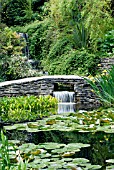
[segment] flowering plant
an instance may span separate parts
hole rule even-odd
[[[93,80],[89,79],[85,79],[88,81],[96,95],[98,96],[102,103],[106,106],[114,106],[114,64],[110,70],[104,70],[100,76],[99,77],[95,77],[94,80],[92,79]]]

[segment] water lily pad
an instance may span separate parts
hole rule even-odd
[[[55,119],[51,119],[47,121],[46,122],[47,125],[51,125],[56,124],[56,120]]]
[[[22,145],[18,147],[19,150],[25,153],[27,153],[36,148],[36,145],[32,143],[24,143],[26,144],[22,144]]]
[[[34,133],[32,132],[37,132],[42,131],[36,128],[27,128],[27,130],[26,128],[27,132]]]
[[[43,148],[50,149],[60,148],[62,146],[57,143],[50,142],[48,143],[39,144],[39,147]]]
[[[37,164],[36,164],[33,162],[29,163],[27,163],[27,165],[29,168],[33,168],[40,169],[46,167],[47,165],[43,163]]]
[[[61,159],[65,162],[69,162],[73,161],[73,158],[63,158]]]
[[[106,170],[114,170],[114,165],[110,165],[112,166],[106,166]]]
[[[72,169],[76,169],[76,164],[74,163],[68,163],[68,164],[63,167],[67,169],[69,168]]]
[[[84,158],[74,158],[73,161],[73,163],[75,163],[79,165],[89,162],[89,160]]]
[[[55,162],[50,162],[50,166],[49,164],[48,168],[54,168],[54,170],[59,169],[57,168],[62,168],[62,162],[59,160]]]
[[[41,154],[41,150],[39,148],[38,150],[32,151],[31,152],[32,155],[36,156],[40,154]]]
[[[54,155],[56,154],[53,155],[52,153],[51,158],[57,158],[58,160],[58,156],[60,159],[60,155]]]
[[[88,169],[93,170],[101,169],[102,166],[98,165],[92,165],[88,163],[83,165],[87,165],[86,166]]]
[[[41,154],[41,156],[39,157],[44,158],[51,157],[51,154],[47,153],[45,154]]]
[[[8,140],[8,144],[20,144],[20,141],[18,140]]]
[[[106,133],[114,133],[114,129],[109,129],[107,130],[103,131]]]
[[[67,152],[67,148],[63,147],[65,148],[57,149],[55,149],[50,152],[55,153],[61,154]]]
[[[18,127],[12,126],[4,126],[4,129],[7,130],[14,130]]]
[[[90,144],[77,143],[71,143],[66,146],[67,148],[76,149],[86,147],[90,147]]]
[[[27,123],[27,126],[30,128],[37,128],[38,127],[38,123]]]
[[[106,161],[106,162],[114,164],[114,159],[109,159],[107,160]]]
[[[71,151],[73,152],[66,152],[60,156],[64,157],[69,157],[75,154],[75,152]]]

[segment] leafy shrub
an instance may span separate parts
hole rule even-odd
[[[82,16],[83,20],[83,25],[84,23],[85,28],[87,28],[91,43],[91,50],[96,50],[97,44],[98,37],[103,38],[105,33],[109,30],[113,29],[114,21],[113,17],[112,16],[112,12],[110,7],[111,1],[112,0],[104,0],[100,1],[94,0],[87,0],[89,1],[85,1],[85,3],[81,11]]]
[[[57,110],[57,99],[53,98],[55,97],[47,96],[38,96],[40,97],[32,96],[23,96],[19,97],[4,97],[0,99],[0,115],[2,120],[5,121],[17,121],[34,120],[40,118],[44,117],[42,116],[47,116],[51,114],[55,114]]]
[[[22,78],[34,76],[38,76],[38,72],[35,70],[33,70],[31,65],[28,61],[27,57],[15,55],[14,56],[10,56],[10,58],[8,59],[0,65],[1,72],[1,76],[3,80],[13,80]]]
[[[2,9],[3,7],[2,11],[3,9],[2,16],[2,22],[6,23],[6,25],[11,26],[19,25],[23,25],[29,21],[30,21],[32,14],[31,4],[31,0],[7,0],[9,1],[5,1],[3,4]]]
[[[108,107],[112,106],[113,108],[114,104],[114,66],[112,66],[111,70],[108,71],[104,70],[102,75],[99,77],[94,79],[94,81],[90,80],[86,80],[89,82],[97,96],[99,97],[101,101],[104,105],[105,106],[110,106]]]
[[[0,59],[5,60],[11,56],[12,55],[21,55],[22,53],[22,48],[24,48],[25,44],[23,39],[20,39],[20,35],[13,31],[11,28],[6,27],[2,29],[0,29],[0,45],[1,43],[0,52]]]
[[[100,51],[114,54],[114,30],[110,30],[112,31],[107,32],[107,35],[106,33],[103,39],[99,39],[98,42],[98,50],[100,50]]]
[[[50,74],[78,74],[83,75],[94,74],[92,75],[96,74],[97,70],[97,68],[96,67],[99,62],[99,56],[98,56],[94,54],[89,53],[88,51],[84,49],[80,50],[69,49],[69,51],[65,50],[67,51],[63,54],[62,55],[53,57],[53,59],[47,58],[47,60],[41,62],[44,62],[44,67],[49,73]],[[66,49],[68,47],[67,45]]]
[[[23,32],[28,34],[29,40],[28,38],[29,42],[29,46],[30,56],[32,59],[41,59],[42,57],[42,47],[46,48],[45,47],[44,45],[45,41],[45,37],[47,33],[48,28],[50,25],[50,23],[48,19],[47,19],[43,21],[36,21],[27,25],[24,27],[17,27],[13,29],[16,30],[18,32]]]
[[[0,71],[0,81],[10,80],[15,79],[27,77],[38,75],[32,68],[30,64],[30,63],[27,62],[27,58],[23,56],[22,55],[22,49],[24,48],[25,44],[24,39],[19,37],[21,36],[20,35],[13,31],[11,28],[6,27],[2,29],[0,29],[0,41],[1,45],[0,52]]]
[[[71,47],[70,42],[68,38],[69,37],[65,37],[63,34],[63,37],[59,39],[55,42],[52,44],[51,43],[51,47],[49,52],[48,57],[51,59],[57,58],[63,54],[67,51],[70,50]]]

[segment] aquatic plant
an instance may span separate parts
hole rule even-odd
[[[85,111],[73,113],[69,113],[54,115],[52,115],[48,117],[43,118],[42,120],[38,120],[34,122],[22,123],[11,125],[4,126],[5,129],[10,131],[11,130],[25,130],[30,133],[35,132],[48,131],[48,132],[53,130],[63,132],[77,131],[78,132],[97,132],[102,131],[108,133],[113,133],[114,131],[113,123],[114,121],[114,109],[112,108],[108,108],[110,109],[102,109],[91,111]]]
[[[3,131],[1,131],[1,137],[0,152],[0,169],[3,170],[8,169],[9,170],[11,166],[10,158],[9,157],[8,142],[7,138],[6,137],[3,133]]]
[[[18,97],[4,97],[0,99],[0,113],[2,121],[9,122],[17,121],[34,120],[40,118],[42,118],[44,116],[49,116],[51,114],[55,114],[57,110],[57,99],[51,96],[38,96],[40,97],[32,96],[22,96]]]
[[[80,167],[84,170],[100,169],[102,165],[103,166],[108,165],[108,167],[113,167],[113,160],[107,160],[109,159],[113,159],[114,154],[113,149],[113,144],[114,140],[113,136],[114,130],[114,108],[102,109],[91,111],[78,111],[75,113],[68,113],[52,115],[48,117],[44,117],[43,119],[33,122],[29,122],[10,125],[4,126],[4,128],[10,135],[10,139],[18,139],[21,141],[13,140],[9,140],[9,143],[17,143],[16,149],[23,161],[24,164],[27,159],[27,168],[32,170],[36,168],[43,169],[49,169],[53,170],[66,169],[71,170],[71,169]],[[89,158],[84,156],[82,152],[83,149],[88,150]],[[10,157],[13,157],[12,152]],[[32,135],[30,137],[28,133]]]
[[[41,143],[37,145],[30,143],[18,144],[21,145],[16,147],[16,151],[13,155],[13,153],[9,151],[8,144],[8,142],[13,144],[13,143],[17,141],[9,141],[7,139],[8,162],[9,162],[7,167],[7,164],[1,164],[5,166],[0,170],[6,170],[4,169],[11,170],[23,170],[32,169],[30,170],[37,169],[37,168],[40,169],[46,168],[54,170],[62,168],[63,169],[68,169],[70,170],[77,167],[82,167],[86,170],[87,168],[90,169],[99,169],[102,167],[99,165],[91,165],[93,164],[89,163],[89,160],[84,158],[75,158],[71,157],[73,156],[78,152],[79,152],[81,148],[85,148],[91,146],[88,144],[78,143],[62,144],[50,142],[46,143]],[[15,162],[15,156],[17,156],[16,153],[18,153],[18,155],[21,158],[19,162]],[[11,166],[11,162],[10,158],[14,161]],[[5,139],[7,138],[5,137],[7,136],[3,135]],[[2,159],[4,159],[4,154],[3,157]],[[26,159],[28,160],[26,163]]]
[[[4,134],[2,130],[1,131],[1,135],[0,133],[1,138],[0,151],[0,169],[3,170],[26,170],[27,168],[27,164],[26,160],[24,163],[22,158],[22,161],[18,161],[20,160],[16,158],[19,158],[19,153],[17,156],[17,148],[16,150],[17,146],[13,143],[8,141],[7,137]]]

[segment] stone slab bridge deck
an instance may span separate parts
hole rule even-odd
[[[74,91],[75,93],[75,100],[77,109],[91,109],[96,108],[100,106],[99,100],[98,99],[92,91],[90,86],[84,78],[84,77],[77,76],[73,75],[55,75],[51,76],[33,77],[21,79],[17,80],[1,82],[0,85],[0,97],[9,96],[9,97],[14,96],[37,95],[35,96],[44,95],[52,95],[53,97],[53,91]]]

